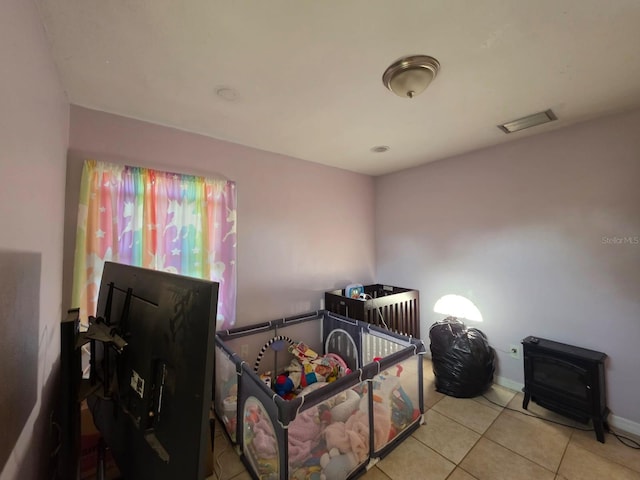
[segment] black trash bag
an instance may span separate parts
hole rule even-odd
[[[462,398],[474,397],[482,394],[492,385],[495,368],[495,352],[488,342],[484,333],[475,328],[467,328],[463,322],[453,317],[448,317],[442,321],[434,323],[429,329],[430,345],[436,390],[450,396]]]

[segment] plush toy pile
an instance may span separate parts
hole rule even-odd
[[[401,383],[402,366],[397,364],[395,371],[385,371],[376,376],[371,383],[367,382],[341,392],[319,404],[303,410],[288,425],[288,440],[289,478],[297,480],[344,480],[360,465],[367,461],[370,452],[369,443],[370,422],[368,403],[369,391],[373,398],[374,450],[380,450],[407,426],[417,419],[420,413],[404,390]],[[268,414],[258,405],[245,412],[245,443],[258,469],[258,474],[261,479],[269,480],[279,478],[278,463],[278,442]],[[304,344],[299,344],[291,349],[299,364],[325,367],[324,358],[318,356]],[[296,394],[303,396],[327,385],[327,381],[337,374],[332,369],[315,372],[322,376],[324,381],[312,376],[307,381],[314,380]],[[281,376],[299,387],[308,375],[297,376],[298,369]]]
[[[330,354],[321,356],[302,342],[289,346],[289,351],[294,357],[291,361],[285,372],[277,377],[275,382],[274,389],[277,394],[286,399],[294,398],[296,391],[318,382],[330,382],[334,381],[347,373],[343,365],[335,355]]]

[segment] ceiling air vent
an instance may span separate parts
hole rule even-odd
[[[537,113],[512,121],[496,126],[507,134],[549,122],[557,119],[556,115],[550,109],[545,111]]]

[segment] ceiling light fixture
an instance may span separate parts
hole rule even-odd
[[[401,97],[412,98],[424,91],[434,79],[439,71],[440,65],[438,61],[432,57],[424,55],[414,55],[401,58],[388,67],[384,73],[382,79],[385,86],[392,92]]]
[[[501,130],[507,134],[542,124],[552,121],[557,120],[557,116],[553,113],[551,109],[545,110],[547,111],[540,112],[512,121],[496,126]]]

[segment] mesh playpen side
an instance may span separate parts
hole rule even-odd
[[[353,478],[367,469],[373,459],[382,458],[421,425],[424,411],[422,385],[422,356],[425,352],[424,342],[380,329],[372,325],[322,311],[311,314],[218,333],[216,337],[216,413],[251,475],[257,479],[278,479],[309,478],[315,474],[334,480]],[[289,357],[284,351],[270,351],[263,356],[257,371],[253,362],[238,355],[237,350],[248,344],[267,344],[275,337],[302,338],[311,347],[324,354],[341,354],[352,371],[334,381],[289,400],[284,399],[270,388],[265,373],[270,371],[273,379]]]

